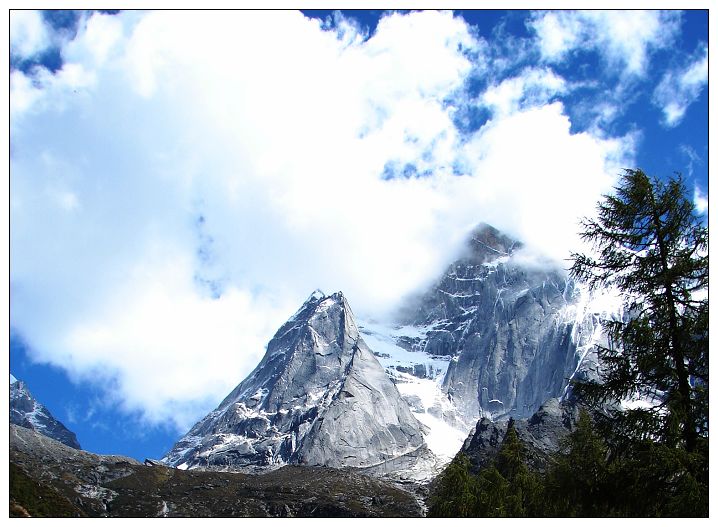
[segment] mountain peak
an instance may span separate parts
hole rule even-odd
[[[305,302],[306,303],[324,299],[326,296],[322,290],[320,289],[315,289]]]
[[[10,423],[34,430],[39,433],[63,443],[68,446],[77,449],[81,448],[74,433],[69,430],[51,414],[49,410],[32,396],[25,382],[17,379],[11,374],[10,397]]]
[[[164,458],[170,464],[183,468],[206,466],[275,468],[284,464],[367,467],[408,454],[423,446],[421,426],[372,352],[360,336],[354,317],[343,293],[337,292],[329,296],[314,296],[277,332],[267,346],[266,354],[254,371],[229,394],[216,410],[195,425]]]
[[[472,231],[468,241],[468,249],[469,253],[468,258],[474,264],[481,264],[490,262],[498,258],[512,255],[514,251],[522,247],[521,243],[488,224],[481,222]]]
[[[337,301],[343,301],[345,297],[342,291],[338,291],[330,295],[325,294],[321,289],[315,289],[303,304],[313,304],[317,302],[321,302],[328,298],[331,298]]]

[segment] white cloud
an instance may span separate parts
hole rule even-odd
[[[512,114],[523,107],[538,106],[548,103],[555,96],[566,93],[567,89],[565,80],[549,69],[541,69],[529,67],[522,71],[520,75],[502,81],[497,85],[493,85],[482,94],[482,103],[491,108],[495,114],[500,116]]]
[[[18,70],[13,70],[10,74],[10,96],[11,128],[15,129],[20,126],[26,118],[26,114],[34,114],[46,110],[63,111],[73,100],[84,96],[87,89],[91,87],[96,81],[94,73],[86,69],[82,64],[72,63],[66,63],[60,70],[53,74],[43,67],[36,67],[32,73],[24,73]]]
[[[573,133],[561,103],[542,105],[564,89],[562,80],[547,70],[530,70],[522,77],[494,87],[484,98],[501,109],[478,133],[465,137],[452,124],[452,105],[475,68],[465,52],[477,53],[477,45],[463,21],[445,13],[424,12],[384,17],[372,38],[365,41],[349,23],[331,32],[297,12],[125,12],[111,19],[94,14],[64,48],[65,64],[59,73],[36,72],[33,78],[14,72],[11,81],[12,130],[11,187],[12,242],[11,323],[27,340],[36,359],[64,367],[73,377],[107,385],[125,410],[141,412],[149,422],[170,421],[181,429],[213,406],[256,365],[269,338],[314,288],[344,291],[358,314],[386,314],[401,296],[434,279],[461,244],[469,227],[487,220],[556,258],[565,257],[575,240],[575,224],[611,186],[631,151],[631,142]],[[383,178],[389,169],[410,166],[422,177]]]
[[[586,37],[584,33],[588,32],[581,18],[575,13],[560,12],[547,12],[536,18],[530,25],[536,32],[540,40],[539,45],[542,57],[549,62],[560,62],[573,50],[582,44]]]
[[[43,91],[39,84],[38,79],[33,80],[20,71],[15,70],[10,73],[10,109],[11,115],[15,120],[21,115],[34,106],[43,95]]]
[[[703,193],[699,187],[695,185],[694,190],[694,203],[696,210],[699,214],[706,214],[708,211],[708,198],[707,194]]]
[[[626,76],[645,76],[650,54],[653,50],[667,47],[672,43],[680,24],[680,13],[676,11],[647,11],[591,10],[589,11],[552,11],[543,13],[535,17],[528,25],[537,33],[539,50],[543,59],[550,63],[563,62],[571,53],[590,50],[596,51],[603,57],[607,66]]]
[[[653,95],[653,103],[661,108],[664,114],[664,124],[669,127],[677,126],[683,118],[689,106],[698,99],[701,92],[708,83],[708,49],[706,45],[702,45],[688,65],[682,68],[669,71],[664,74]]]
[[[64,49],[65,55],[69,61],[81,61],[95,66],[103,64],[112,55],[123,36],[124,29],[121,21],[115,16],[96,13],[88,19],[84,18],[79,22],[79,29],[82,34],[77,38],[66,45]]]
[[[526,110],[487,124],[464,146],[464,156],[474,177],[456,180],[455,204],[466,209],[461,211],[467,219],[478,211],[485,220],[498,226],[524,241],[533,250],[560,261],[568,257],[568,249],[576,250],[582,246],[577,234],[579,218],[592,213],[600,196],[610,190],[621,165],[631,156],[634,147],[631,137],[602,140],[587,133],[570,134],[570,120],[564,115],[561,103],[555,103]]]
[[[687,166],[688,176],[692,177],[694,173],[694,169],[696,165],[703,165],[703,162],[701,158],[695,150],[695,149],[690,146],[685,144],[681,144],[678,148],[679,152],[687,159]]]
[[[30,58],[37,55],[51,45],[51,32],[43,20],[40,11],[24,10],[10,10],[10,49],[12,54],[22,59]]]

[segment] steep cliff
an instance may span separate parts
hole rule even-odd
[[[409,302],[402,311],[400,323],[384,338],[410,353],[405,364],[379,359],[410,383],[415,378],[433,377],[449,403],[433,411],[454,426],[468,430],[482,417],[494,419],[531,416],[548,398],[565,396],[570,378],[593,377],[597,374],[596,344],[602,340],[601,319],[607,315],[588,302],[588,295],[569,278],[565,270],[555,264],[530,258],[520,243],[483,223],[473,233],[463,254],[454,262],[428,291]],[[369,323],[366,328],[375,340],[383,339]]]
[[[342,292],[327,296],[317,290],[304,304],[296,314],[282,326],[268,345],[266,354],[255,370],[228,395],[218,408],[199,422],[173,448],[163,460],[181,468],[208,466],[233,469],[279,466],[285,464],[320,465],[334,467],[368,467],[412,453],[424,445],[421,427],[376,358],[359,334],[352,312]]]

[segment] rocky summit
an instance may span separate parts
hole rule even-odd
[[[25,382],[15,379],[11,374],[10,385],[10,423],[37,431],[39,433],[56,440],[70,447],[77,449],[81,448],[75,434],[62,423],[54,417],[46,407],[35,399],[30,392]]]
[[[402,327],[416,327],[416,337],[400,337],[403,348],[434,357],[444,357],[447,362],[446,372],[439,378],[441,389],[455,408],[461,425],[471,427],[480,418],[530,417],[548,398],[565,396],[569,380],[580,377],[595,377],[597,373],[596,344],[601,340],[601,314],[585,303],[586,296],[568,276],[565,270],[551,263],[536,264],[525,252],[521,244],[488,225],[482,223],[474,230],[463,254],[451,264],[432,288],[405,307],[401,316]]]
[[[381,365],[360,335],[349,304],[341,292],[328,296],[316,290],[295,314],[282,326],[269,343],[264,358],[251,374],[233,390],[217,408],[194,426],[171,450],[162,461],[180,468],[210,467],[221,470],[258,470],[276,468],[286,464],[337,467],[373,467],[403,458],[412,463],[416,461],[415,453],[424,447],[421,424],[416,419]]]

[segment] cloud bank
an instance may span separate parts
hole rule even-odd
[[[165,12],[86,16],[75,38],[62,46],[62,70],[11,73],[11,324],[27,341],[35,359],[62,367],[76,380],[105,384],[119,405],[153,423],[170,423],[182,431],[213,406],[257,364],[271,335],[315,288],[345,291],[357,314],[386,317],[401,297],[432,281],[460,247],[469,229],[485,220],[558,261],[578,246],[577,223],[613,185],[621,167],[628,166],[635,146],[629,139],[574,131],[559,97],[572,87],[549,68],[527,68],[475,95],[466,90],[470,79],[491,75],[482,56],[490,45],[453,14],[425,12],[384,16],[371,38],[341,16],[328,26],[295,12]],[[42,31],[12,30],[12,43],[20,54],[43,48]],[[488,108],[489,118],[481,127],[467,131],[457,125],[462,107]]]

